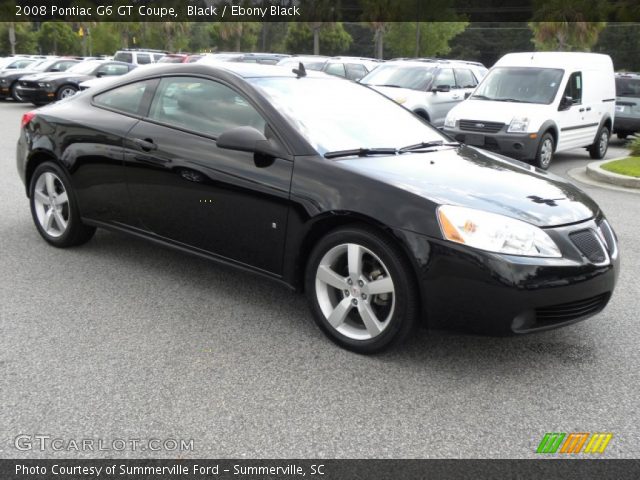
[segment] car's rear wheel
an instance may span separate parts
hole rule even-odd
[[[336,230],[320,240],[311,253],[306,271],[305,286],[315,321],[331,340],[343,347],[359,353],[375,353],[403,340],[412,329],[418,314],[418,298],[417,289],[407,261],[402,253],[394,243],[374,230],[363,227],[351,227]]]
[[[78,90],[78,89],[73,86],[69,85],[65,85],[58,90],[57,95],[57,99],[60,100],[75,95]]]
[[[609,144],[610,133],[608,128],[604,125],[599,131],[596,137],[595,141],[588,149],[591,159],[603,159],[607,152]]]
[[[629,135],[629,133],[623,132],[618,132],[617,134],[617,138],[622,140],[626,139]]]
[[[542,137],[539,143],[534,163],[538,167],[545,170],[548,169],[552,159],[555,146],[554,138],[551,134],[547,132]]]
[[[15,102],[24,102],[24,100],[20,95],[17,90],[18,84],[18,82],[14,82],[14,83],[11,87],[11,96]]]
[[[81,223],[75,195],[65,172],[59,166],[52,162],[45,162],[37,167],[31,179],[29,192],[32,216],[37,229],[42,237],[49,243],[57,247],[69,247],[84,243],[91,239],[95,232],[95,227],[87,226]]]

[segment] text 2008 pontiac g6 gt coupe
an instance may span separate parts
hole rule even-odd
[[[506,158],[453,142],[407,110],[367,87],[316,73],[249,64],[202,65],[190,64],[143,68],[116,81],[24,115],[17,151],[18,170],[25,184],[37,230],[47,242],[61,248],[88,242],[97,226],[126,232],[214,260],[256,271],[307,293],[316,323],[335,342],[356,352],[371,353],[405,338],[420,318],[434,325],[507,333],[522,333],[566,325],[602,311],[613,292],[619,264],[616,236],[598,206],[586,195],[563,179]]]

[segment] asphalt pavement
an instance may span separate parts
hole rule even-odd
[[[580,184],[603,208],[619,237],[623,265],[617,289],[604,313],[564,329],[518,337],[500,338],[421,330],[403,347],[378,356],[359,356],[336,347],[315,327],[304,297],[264,278],[226,268],[125,235],[99,231],[91,242],[79,248],[61,250],[48,246],[36,232],[14,160],[21,115],[31,107],[3,101],[0,112],[0,458],[45,457],[123,458],[127,457],[264,458],[442,458],[535,457],[535,449],[546,432],[610,432],[614,435],[603,457],[640,457],[640,330],[638,326],[640,255],[637,243],[640,236],[639,195]],[[561,175],[591,161],[584,150],[558,155],[550,169]],[[177,449],[165,442],[161,450],[152,450],[148,439],[193,441],[191,449]],[[140,440],[139,448],[120,451],[116,440]],[[103,451],[82,449],[82,440],[102,441]],[[625,154],[619,144],[609,150],[610,159]]]

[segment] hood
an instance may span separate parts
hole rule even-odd
[[[415,90],[406,88],[376,86],[372,86],[372,88],[393,100],[397,103],[403,104],[407,103],[412,104],[416,102],[423,103],[426,91]]]
[[[597,215],[599,209],[593,200],[576,187],[559,177],[518,161],[495,155],[471,147],[445,148],[430,153],[413,153],[384,157],[368,157],[340,160],[340,164],[348,169],[427,199],[437,204],[459,205],[495,213],[518,219],[540,227],[552,227],[585,221]]]
[[[542,104],[524,103],[484,100],[476,100],[469,98],[456,105],[448,114],[458,120],[463,119],[487,121],[509,124],[514,116],[527,116],[531,118],[539,116],[543,116],[547,118],[550,105]]]
[[[0,78],[19,77],[25,75],[27,75],[37,73],[37,71],[26,69],[17,69],[15,70],[9,70],[1,71],[0,74]]]
[[[69,73],[67,72],[50,72],[46,73],[34,75],[30,75],[29,78],[23,78],[24,80],[35,81],[33,80],[42,81],[54,81],[60,79],[71,80],[69,81],[79,82],[90,79],[95,77],[91,75]]]

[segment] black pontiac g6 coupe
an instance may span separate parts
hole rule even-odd
[[[152,66],[24,115],[17,150],[17,169],[25,184],[35,225],[42,238],[55,247],[71,247],[88,241],[99,227],[125,232],[216,261],[261,273],[307,293],[316,324],[337,344],[363,354],[378,351],[405,338],[420,319],[431,325],[503,333],[524,333],[566,325],[600,312],[610,299],[616,281],[619,259],[616,236],[600,208],[585,194],[561,178],[502,156],[455,143],[401,106],[365,86],[305,70],[233,63],[216,66],[193,64]]]

